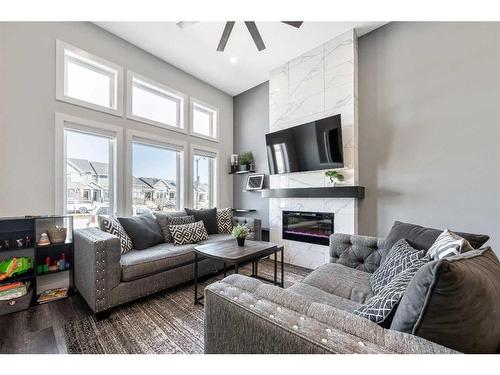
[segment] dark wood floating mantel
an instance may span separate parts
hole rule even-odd
[[[363,199],[365,194],[365,188],[362,186],[337,186],[333,187],[322,187],[300,188],[270,189],[262,190],[262,197],[267,198],[352,198]]]

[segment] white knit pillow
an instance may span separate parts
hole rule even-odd
[[[441,233],[433,244],[428,251],[427,254],[428,257],[433,260],[441,259],[445,257],[456,255],[469,251],[473,249],[469,242],[463,238],[452,232],[447,229]]]

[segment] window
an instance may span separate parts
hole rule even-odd
[[[177,198],[179,195],[175,193],[181,190],[181,171],[182,149],[174,145],[165,145],[151,141],[134,138],[132,141],[132,206],[134,215],[139,215],[156,211],[174,211],[179,210],[181,203]]]
[[[212,140],[218,141],[218,113],[217,109],[197,101],[193,99],[191,102],[191,115],[192,123],[191,134],[200,137]]]
[[[121,114],[122,110],[122,68],[63,42],[57,40],[57,72],[56,93],[57,99],[113,114]]]
[[[216,207],[216,188],[215,184],[217,171],[216,167],[217,161],[217,154],[214,152],[210,152],[203,150],[193,148],[192,155],[193,153],[193,168],[192,193],[193,209],[200,209]]]
[[[97,226],[97,215],[101,212],[108,212],[111,206],[111,212],[115,212],[113,201],[113,171],[114,139],[111,137],[68,128],[64,130],[65,170],[66,175],[65,194],[66,207],[65,213],[74,214],[74,228],[81,228],[91,226]]]
[[[165,128],[171,128],[178,131],[183,131],[184,127],[184,106],[185,100],[183,95],[167,87],[155,82],[139,76],[134,73],[129,72],[128,79],[128,90],[129,94],[128,99],[127,116],[132,119]]]

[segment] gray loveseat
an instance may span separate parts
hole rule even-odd
[[[420,330],[398,330],[381,326],[352,312],[373,295],[370,285],[370,276],[379,266],[382,258],[386,252],[386,239],[355,235],[335,234],[330,237],[330,263],[320,266],[301,281],[285,289],[269,285],[255,279],[240,275],[232,275],[207,287],[205,291],[205,353],[455,353],[449,346],[459,346],[461,339],[469,352],[491,352],[500,349],[500,264],[489,247],[464,254],[467,265],[459,259],[448,262],[427,263],[434,274],[434,281],[415,276],[417,285],[409,285],[405,294],[422,292],[425,288],[418,283],[423,279],[435,289],[423,310],[428,315],[418,318]],[[416,243],[437,238],[425,228],[415,226],[404,233],[404,237],[415,235]],[[405,295],[395,313],[402,311],[393,321],[401,322],[415,311],[415,301],[405,301]],[[456,298],[451,304],[447,296],[457,292],[459,288],[450,288],[448,281],[455,282],[458,274],[461,283],[460,288],[471,291],[471,297]],[[470,267],[470,261],[478,263]],[[464,306],[474,306],[467,310]],[[489,237],[484,236],[482,243]]]
[[[134,250],[122,255],[118,237],[102,231],[98,228],[87,228],[76,231],[74,236],[75,256],[75,286],[94,313],[101,313],[105,312],[113,307],[167,288],[175,286],[192,280],[194,275],[194,244],[176,246],[172,243],[163,243],[144,250]],[[252,237],[261,240],[261,221],[257,219],[241,217],[233,217],[233,225],[240,224],[248,226]],[[202,260],[199,264],[200,275],[205,275],[222,270],[222,263],[210,260]],[[230,234],[215,234],[210,236],[208,240],[200,242],[199,244],[209,243],[226,240],[232,238]],[[106,314],[100,314],[100,318]]]

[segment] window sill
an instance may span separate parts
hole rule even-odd
[[[123,111],[121,108],[117,109],[113,109],[88,102],[78,99],[63,95],[57,95],[56,99],[59,101],[74,105],[88,109],[106,113],[119,117],[123,117]]]
[[[173,131],[184,134],[187,134],[187,130],[184,128],[178,127],[163,123],[152,120],[131,114],[127,114],[127,119],[145,124],[157,127],[164,129]]]
[[[219,137],[212,137],[202,134],[194,132],[191,131],[190,134],[191,136],[207,140],[214,142],[215,142],[219,143],[220,141]]]

